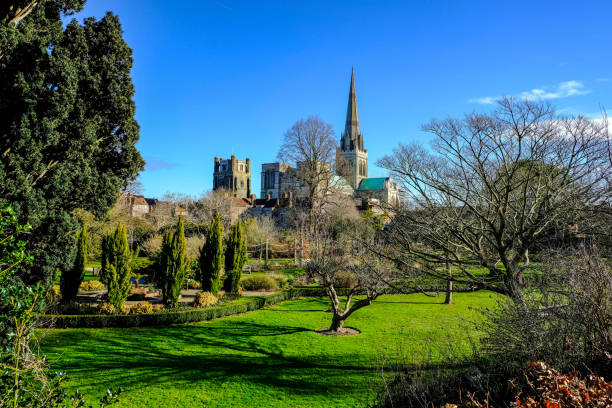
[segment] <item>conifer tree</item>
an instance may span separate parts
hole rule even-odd
[[[161,287],[162,291],[163,302],[170,307],[176,307],[178,303],[180,292],[188,272],[188,259],[186,249],[184,230],[184,224],[182,216],[179,217],[175,232],[166,231],[163,241],[159,264],[160,268],[158,282]]]
[[[113,304],[116,309],[120,309],[126,299],[127,299],[131,285],[130,279],[132,275],[131,270],[132,254],[129,247],[126,230],[125,226],[120,221],[114,233],[106,237],[103,242],[101,277],[101,281],[107,286],[109,303]]]
[[[218,214],[212,223],[207,237],[206,242],[200,250],[198,278],[201,282],[202,290],[211,292],[213,295],[218,296],[220,285],[220,275],[221,269],[224,263],[223,242],[223,227]]]
[[[239,219],[233,228],[233,232],[228,241],[225,257],[225,271],[226,275],[223,286],[226,293],[238,293],[238,289],[242,271],[242,269],[246,261],[247,254],[246,253],[246,235],[241,221]]]
[[[87,225],[84,222],[82,228],[77,237],[77,251],[73,267],[67,270],[62,272],[61,277],[60,286],[62,299],[62,303],[68,303],[76,299],[79,287],[84,277],[88,251]]]

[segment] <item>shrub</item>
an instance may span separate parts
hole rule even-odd
[[[520,370],[528,361],[544,361],[563,371],[587,367],[607,377],[612,376],[612,361],[609,357],[612,353],[612,266],[595,253],[583,249],[575,253],[550,254],[542,265],[541,282],[534,282],[535,290],[527,296],[523,308],[508,302],[501,302],[499,308],[486,313],[487,320],[482,328],[486,334],[482,341],[484,352],[496,361],[502,361]]]
[[[335,288],[347,288],[351,289],[357,286],[358,282],[356,276],[352,273],[348,271],[341,271],[336,273],[333,280]]]
[[[139,302],[131,307],[130,310],[130,314],[150,314],[154,313],[154,309],[152,304],[149,302]]]
[[[189,287],[193,289],[199,289],[201,288],[201,284],[199,281],[191,279],[189,279],[188,282]]]
[[[212,293],[208,292],[200,292],[196,294],[193,304],[194,307],[199,308],[212,306],[218,302],[218,298],[213,295]]]
[[[143,273],[147,273],[153,265],[154,261],[148,258],[139,257],[133,259],[131,265],[133,274],[134,273],[143,274]]]
[[[111,315],[116,313],[116,308],[110,303],[106,302],[101,304],[100,303],[99,310],[101,314]]]
[[[123,304],[122,304],[120,308],[121,314],[127,315],[130,314],[131,308],[132,307],[125,303]]]
[[[48,305],[53,305],[57,304],[60,300],[61,296],[60,286],[58,285],[53,285],[48,291],[46,295]]]
[[[103,283],[99,281],[95,280],[90,280],[92,281],[85,281],[80,284],[80,290],[85,292],[96,291],[100,291],[105,289],[105,287]]]
[[[160,303],[156,303],[158,304],[152,304],[153,312],[155,313],[159,313],[163,311],[164,309],[164,305]]]
[[[275,304],[291,298],[292,293],[288,290],[271,295],[249,298],[242,298],[236,301],[201,309],[172,310],[159,313],[138,315],[134,314],[128,315],[102,315],[98,314],[84,315],[45,315],[44,324],[59,328],[82,327],[96,328],[107,327],[132,327],[159,326],[203,321],[259,309],[267,305]]]
[[[247,278],[241,282],[241,286],[246,290],[255,291],[262,291],[260,290],[271,291],[278,290],[279,286],[278,282],[273,278],[267,275],[255,275]]]

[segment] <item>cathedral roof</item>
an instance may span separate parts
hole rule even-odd
[[[384,188],[384,184],[388,177],[381,177],[379,178],[368,178],[362,179],[359,185],[358,190],[383,190]]]

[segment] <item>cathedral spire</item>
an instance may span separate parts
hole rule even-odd
[[[352,68],[348,102],[346,119],[344,131],[342,135],[342,150],[352,150],[356,149],[363,150],[363,139],[359,128],[359,124],[354,77],[354,69]]]

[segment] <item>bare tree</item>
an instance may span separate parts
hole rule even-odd
[[[278,159],[283,162],[295,164],[297,169],[296,174],[297,181],[300,185],[296,194],[297,198],[303,203],[309,215],[310,230],[313,229],[317,219],[332,194],[343,188],[341,179],[335,173],[337,150],[337,142],[331,125],[314,116],[306,119],[297,121],[285,134],[283,143],[278,154]]]
[[[327,216],[323,219],[318,221],[315,228],[309,235],[309,261],[306,266],[306,272],[309,277],[318,281],[324,288],[332,304],[331,309],[333,316],[328,332],[335,333],[342,330],[345,322],[354,312],[370,304],[379,296],[383,294],[389,283],[394,277],[394,267],[379,253],[383,250],[371,251],[372,247],[376,245],[376,232],[371,224],[359,217],[351,219]],[[339,290],[347,291],[344,302]],[[351,282],[343,287],[338,285],[345,282]],[[360,298],[352,303],[357,294]]]
[[[397,251],[396,260],[408,266],[417,258],[425,266],[421,271],[429,277],[468,283],[508,295],[517,303],[522,303],[525,284],[525,272],[530,266],[529,252],[547,228],[555,223],[565,226],[584,209],[609,200],[610,192],[604,180],[611,168],[607,153],[609,142],[606,126],[582,117],[559,117],[548,104],[506,98],[500,101],[498,109],[491,114],[467,114],[463,120],[434,120],[423,128],[435,137],[430,151],[416,145],[400,145],[392,154],[381,159],[378,164],[389,170],[404,191],[407,205],[397,211],[391,236]],[[448,277],[446,268],[439,268],[448,263],[460,272],[457,276]],[[488,273],[478,274],[473,269],[484,267]]]
[[[209,226],[218,214],[226,230],[231,225],[230,202],[233,196],[229,190],[225,189],[218,189],[216,190],[208,191],[196,201],[193,204],[190,208],[190,213],[201,223]]]
[[[121,189],[121,192],[125,194],[139,195],[143,195],[144,193],[144,189],[142,183],[138,180],[134,180],[134,181],[127,184],[127,186]]]

